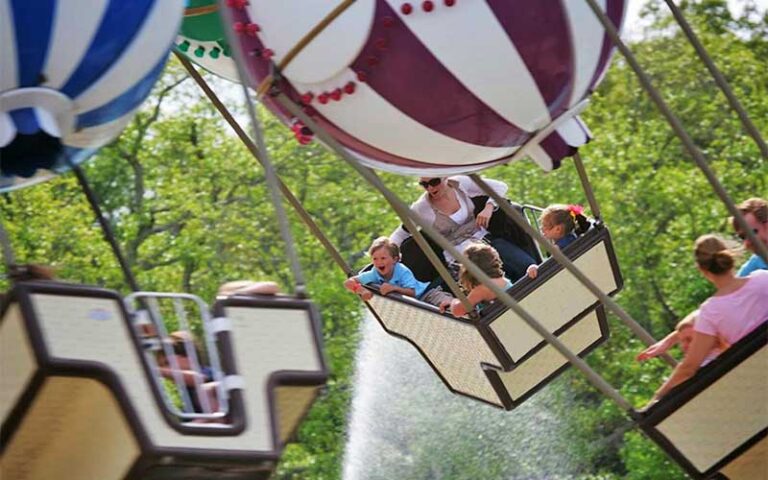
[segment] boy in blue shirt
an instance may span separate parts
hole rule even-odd
[[[428,283],[417,280],[411,270],[400,262],[400,256],[399,247],[387,237],[380,237],[374,240],[368,251],[374,267],[348,279],[344,283],[345,288],[352,292],[358,294],[365,302],[374,296],[371,291],[362,286],[369,285],[377,286],[381,294],[385,296],[393,292],[413,297],[438,306],[443,310],[449,305],[453,297],[438,288],[427,290]]]

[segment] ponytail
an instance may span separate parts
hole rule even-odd
[[[735,263],[734,254],[719,236],[708,234],[698,238],[695,243],[695,256],[697,264],[703,269],[713,274],[718,275],[725,273],[733,269]]]
[[[587,232],[592,225],[588,218],[582,213],[577,213],[573,215],[573,218],[576,223],[576,228],[572,231],[576,232],[576,235],[581,235]]]
[[[590,229],[591,223],[588,218],[584,215],[584,208],[580,205],[573,204],[569,205],[559,204],[554,204],[545,208],[541,214],[542,221],[546,218],[550,219],[553,225],[564,225],[564,234],[567,235],[573,232],[577,235],[581,235]]]

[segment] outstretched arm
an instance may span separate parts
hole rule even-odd
[[[709,352],[714,348],[717,343],[717,337],[709,335],[699,332],[695,332],[690,346],[682,362],[678,364],[672,374],[658,390],[653,397],[652,402],[661,398],[676,386],[692,377],[697,371]]]
[[[644,361],[664,354],[676,344],[679,342],[678,331],[673,331],[663,339],[649,346],[636,356],[636,361]]]
[[[469,302],[473,307],[483,301],[487,301],[495,299],[496,295],[491,289],[484,285],[478,285],[472,289],[472,290],[467,296]],[[451,314],[456,318],[464,316],[468,313],[461,301],[455,298],[451,303]]]
[[[180,373],[182,378],[185,385],[191,386],[195,386],[199,382],[205,382],[205,376],[202,374],[193,370],[186,370],[180,369],[175,371]],[[173,368],[166,366],[158,366],[158,371],[163,377],[171,379],[175,379],[175,373]]]
[[[392,292],[399,293],[406,296],[415,297],[415,288],[410,288],[397,286],[389,283],[383,283],[380,287],[380,293],[385,296]]]
[[[370,300],[372,297],[372,292],[364,287],[357,276],[347,278],[344,283],[345,288],[353,293],[357,294],[364,300]]]

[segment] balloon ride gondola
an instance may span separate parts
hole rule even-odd
[[[316,398],[328,375],[322,351],[319,315],[311,300],[288,295],[219,297],[212,307],[193,295],[135,292],[125,298],[113,290],[48,280],[17,282],[3,298],[0,310],[0,361],[4,364],[0,399],[2,425],[0,469],[7,478],[26,479],[75,478],[121,479],[126,478],[247,479],[270,477],[285,445]],[[0,190],[4,192],[31,185],[72,168],[84,180],[78,165],[116,137],[129,122],[162,70],[185,6],[181,0],[70,3],[47,1],[24,2],[1,0],[0,13]],[[190,385],[182,371],[202,375],[204,353],[212,370],[211,383]],[[196,312],[206,341],[205,349],[193,342],[188,312]],[[172,369],[171,386],[163,385],[161,369]],[[179,325],[180,331],[169,334],[165,324]],[[174,405],[173,391],[182,398],[182,405]],[[126,271],[129,285],[136,280]]]

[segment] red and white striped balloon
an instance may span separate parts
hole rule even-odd
[[[516,153],[531,155],[545,170],[558,167],[561,159],[589,140],[589,132],[576,115],[606,70],[613,48],[594,14],[584,0],[358,0],[349,7],[292,60],[283,71],[285,93],[306,106],[306,110],[324,128],[367,165],[399,173],[442,174],[469,172],[507,161]],[[326,0],[222,0],[228,11],[222,16],[248,72],[248,82],[255,87],[268,75],[271,60],[277,63],[311,30],[338,5]],[[625,12],[625,0],[600,0],[601,5],[615,24],[620,26]],[[268,100],[266,104],[288,122],[293,121]]]

